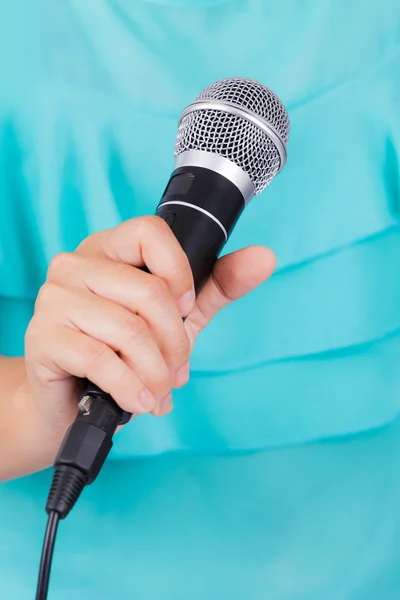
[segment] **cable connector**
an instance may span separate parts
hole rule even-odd
[[[86,476],[79,470],[69,466],[59,465],[55,469],[51,487],[46,504],[46,511],[48,515],[53,512],[58,513],[60,519],[64,519],[69,513],[75,504],[87,482]]]
[[[103,398],[84,396],[79,403],[80,411],[77,417],[68,430],[66,434],[54,463],[54,475],[46,506],[46,513],[56,511],[62,519],[66,517],[75,504],[85,486],[93,482],[96,478],[112,447],[112,439],[120,419],[120,410],[118,406]]]
[[[123,412],[111,397],[94,387],[89,392],[87,387],[79,402],[79,411],[78,415],[66,434],[54,463],[54,473],[51,487],[46,504],[46,511],[49,516],[43,547],[37,589],[36,600],[46,600],[48,592],[49,581],[55,538],[59,519],[64,519],[74,506],[85,486],[93,482],[96,478],[112,447],[112,438],[118,426],[124,418]]]

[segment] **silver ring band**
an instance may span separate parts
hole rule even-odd
[[[226,158],[214,153],[198,150],[188,150],[176,156],[175,161],[175,169],[188,166],[196,166],[206,168],[218,173],[232,182],[240,191],[244,199],[246,205],[256,192],[254,186],[248,174],[233,162]]]
[[[226,242],[228,237],[227,231],[221,222],[213,215],[204,209],[196,205],[182,201],[168,201],[160,203],[159,207],[169,205],[180,205],[192,208],[204,214],[214,221],[221,229],[224,234]]]

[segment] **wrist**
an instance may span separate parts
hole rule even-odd
[[[54,434],[38,413],[25,371],[21,367],[20,380],[15,382],[15,386],[8,398],[8,407],[5,411],[4,426],[0,442],[0,456],[5,455],[6,459],[1,461],[0,474],[0,479],[4,480],[18,478],[42,470],[51,466],[57,453],[59,445],[62,439],[61,433],[59,441]]]

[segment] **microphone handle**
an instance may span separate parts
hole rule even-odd
[[[193,275],[196,297],[201,288],[210,275],[216,261],[232,230],[245,206],[244,198],[238,188],[227,178],[211,170],[201,167],[191,167],[185,166],[177,169],[173,172],[155,214],[165,220],[178,240],[188,258]],[[126,424],[130,419],[132,414],[121,409],[110,395],[88,380],[85,387],[78,400],[80,410],[84,415],[94,400],[106,400],[116,413],[118,425]]]

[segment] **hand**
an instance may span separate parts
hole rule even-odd
[[[72,253],[58,254],[51,262],[45,283],[39,291],[34,314],[26,333],[25,356],[28,389],[32,399],[35,417],[45,435],[58,445],[77,412],[77,398],[82,388],[82,378],[87,378],[112,396],[123,409],[133,413],[167,414],[172,408],[171,389],[183,386],[189,379],[189,357],[196,337],[218,311],[262,283],[273,271],[276,257],[265,247],[249,247],[219,259],[211,276],[195,301],[192,273],[187,258],[170,229],[159,217],[145,217],[130,220],[112,229],[91,235]],[[150,270],[149,274],[137,268],[145,265]]]

